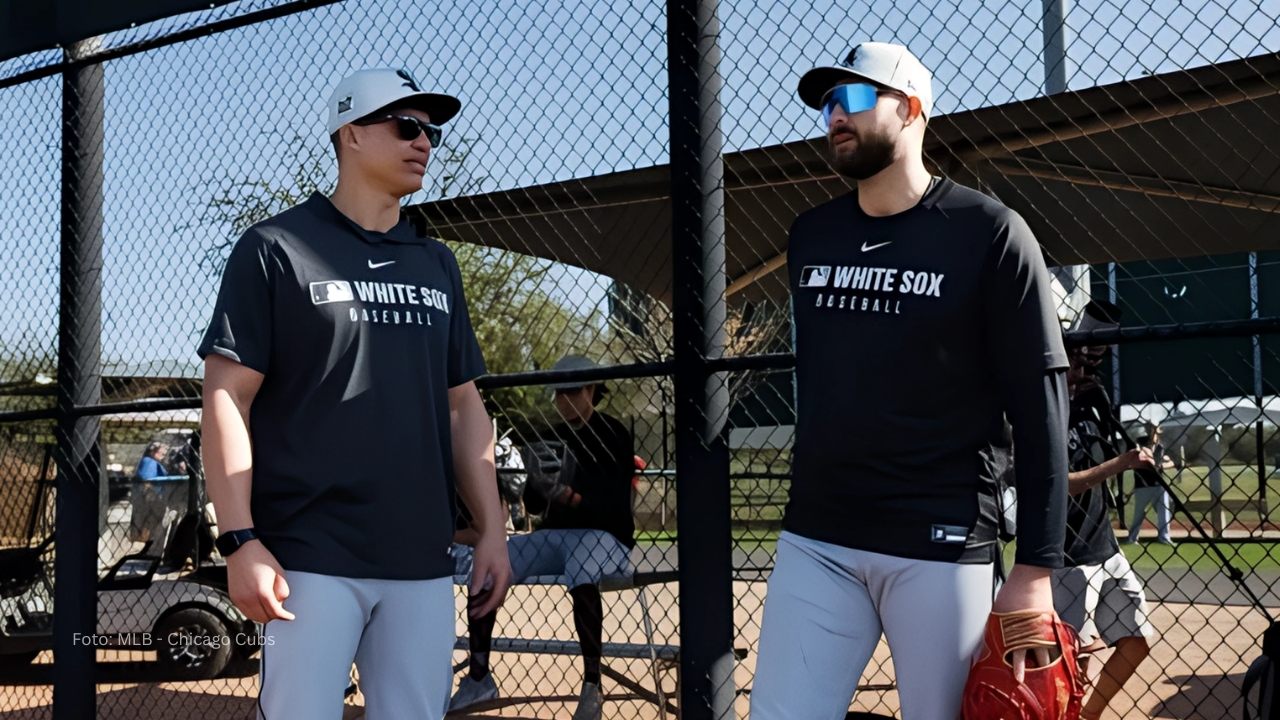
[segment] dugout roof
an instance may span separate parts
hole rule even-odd
[[[1280,156],[1273,137],[1280,117],[1280,53],[1233,61],[937,117],[931,121],[925,151],[931,165],[958,181],[981,186],[1021,213],[1035,231],[1052,265],[1197,256],[1280,248]],[[419,228],[437,236],[512,250],[575,265],[619,280],[661,299],[669,299],[671,280],[669,169],[664,165],[417,205]],[[727,269],[731,295],[781,297],[785,292],[783,268],[787,229],[797,213],[848,190],[848,183],[832,171],[825,159],[824,137],[725,155],[727,199]]]

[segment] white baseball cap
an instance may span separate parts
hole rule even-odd
[[[428,113],[431,124],[442,125],[456,115],[461,108],[460,100],[450,95],[424,92],[410,72],[404,69],[375,68],[357,71],[343,79],[333,90],[326,105],[327,131],[330,136],[343,126],[367,116],[392,104],[412,99],[412,105]]]
[[[813,68],[803,75],[798,86],[799,97],[806,105],[819,110],[825,95],[836,85],[860,80],[864,80],[900,91],[919,99],[925,119],[931,116],[933,103],[932,74],[906,47],[896,44],[876,42],[864,42],[853,47],[839,65]]]

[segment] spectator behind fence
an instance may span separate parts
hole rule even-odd
[[[151,480],[168,475],[168,471],[163,462],[167,454],[167,446],[159,442],[151,442],[147,446],[137,466],[136,475],[141,480]]]
[[[572,598],[574,624],[582,651],[584,680],[574,720],[600,720],[602,710],[601,675],[603,608],[598,584],[603,577],[631,573],[629,551],[634,545],[634,523],[632,513],[632,478],[635,471],[634,440],[622,422],[596,409],[606,390],[603,384],[571,381],[553,385],[555,407],[562,420],[551,429],[546,440],[533,444],[532,456],[526,464],[529,477],[524,500],[531,513],[545,513],[539,529],[529,534],[513,536],[508,543],[514,583],[535,576],[559,576]],[[470,620],[470,666],[450,704],[450,713],[499,697],[497,685],[491,672],[490,656],[496,611]],[[470,550],[464,530],[455,549],[458,579],[470,573]],[[557,363],[552,370],[583,370],[599,367],[583,356],[569,355]]]
[[[1089,720],[1100,717],[1109,703],[1150,652],[1148,639],[1155,634],[1148,615],[1143,587],[1117,543],[1110,516],[1111,501],[1105,481],[1125,471],[1152,467],[1152,449],[1128,446],[1128,435],[1115,417],[1108,396],[1095,375],[1108,347],[1092,346],[1071,351],[1068,375],[1069,406],[1068,453],[1070,468],[1068,479],[1069,500],[1063,568],[1053,573],[1054,606],[1061,617],[1080,633],[1082,645],[1096,651],[1108,646],[1116,649],[1106,662],[1080,717]],[[1120,311],[1112,304],[1095,301],[1087,305],[1076,330],[1104,329],[1117,326]]]
[[[165,464],[170,450],[163,442],[153,441],[147,445],[137,465],[130,495],[130,540],[137,542],[154,542],[149,552],[160,554],[168,525],[166,516],[169,509],[181,502],[185,508],[186,497],[185,486],[156,480],[166,478],[170,473]]]
[[[1170,498],[1155,468],[1145,467],[1134,470],[1133,512],[1126,543],[1136,543],[1148,508],[1154,506],[1157,535],[1157,542],[1172,546],[1173,542],[1170,534],[1171,508]],[[1154,447],[1160,447],[1160,427],[1153,424],[1150,428],[1150,444]],[[1158,459],[1163,469],[1173,467],[1172,459],[1165,459],[1164,453],[1160,453]]]

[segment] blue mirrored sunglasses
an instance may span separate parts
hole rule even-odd
[[[836,86],[825,95],[822,105],[822,115],[824,123],[830,124],[832,114],[837,106],[841,107],[846,114],[853,114],[873,108],[881,91],[876,86],[866,83],[851,83]]]

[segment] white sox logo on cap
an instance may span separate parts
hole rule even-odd
[[[326,128],[330,136],[345,125],[395,104],[399,107],[410,107],[422,110],[429,114],[431,123],[441,125],[453,118],[461,108],[461,103],[456,97],[439,93],[423,92],[421,84],[411,71],[403,68],[370,68],[356,71],[341,80],[326,100]]]
[[[816,67],[806,72],[800,79],[797,90],[801,100],[810,107],[821,111],[825,96],[835,85],[852,82],[867,82],[897,90],[919,99],[922,115],[926,118],[931,116],[933,109],[932,75],[906,47],[898,44],[868,41],[856,44],[834,65]]]
[[[408,70],[403,68],[396,71],[396,74],[406,81],[402,85],[411,89],[417,92],[422,92],[416,80]]]

